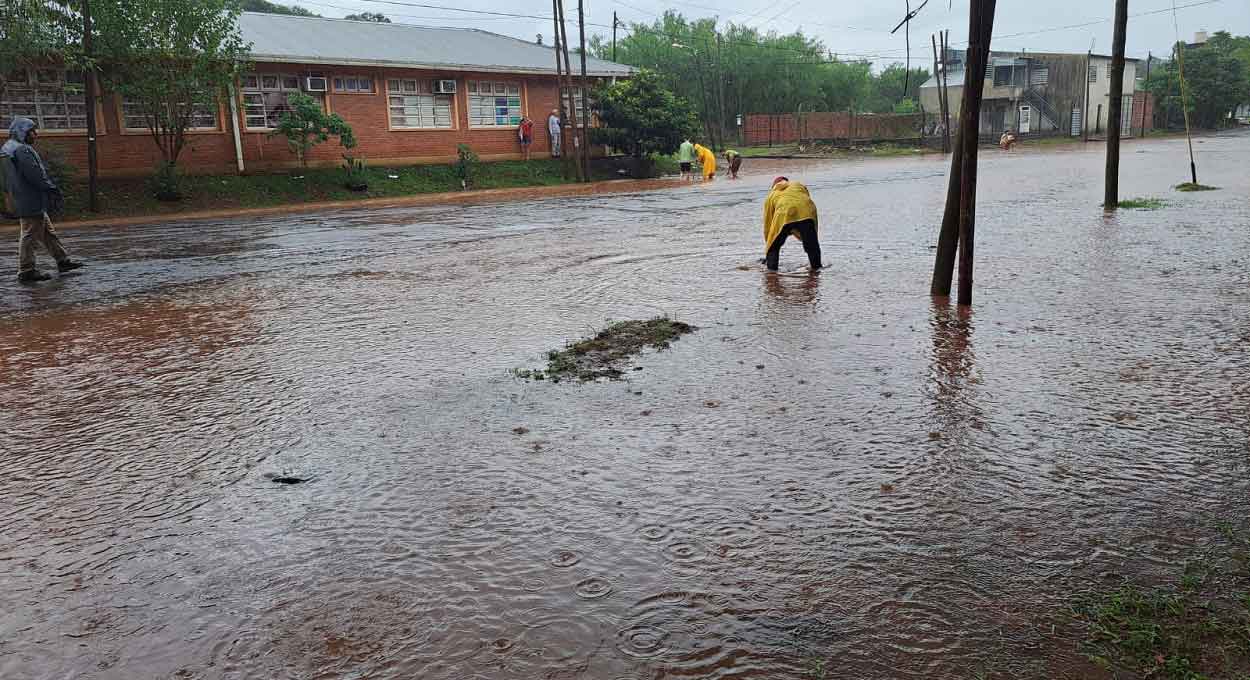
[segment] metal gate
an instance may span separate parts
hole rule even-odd
[[[1073,108],[1072,112],[1071,131],[1071,136],[1076,137],[1081,135],[1083,120],[1081,108]]]

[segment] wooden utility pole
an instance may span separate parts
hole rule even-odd
[[[564,76],[560,83],[560,111],[564,112],[564,97],[568,97],[569,103],[567,107],[568,123],[572,130],[571,136],[574,141],[574,155],[572,161],[578,181],[585,181],[579,155],[577,129],[578,124],[577,109],[573,102],[572,64],[568,49],[567,31],[563,4],[563,0],[553,0],[555,4],[556,26],[559,38],[559,50],[561,51],[564,65]]]
[[[584,181],[590,181],[590,170],[589,159],[590,155],[589,132],[591,120],[589,110],[589,97],[587,75],[587,52],[585,32],[584,7],[584,0],[578,0],[578,13],[580,56],[580,87],[581,109],[578,115],[583,124],[580,128],[582,175]]]
[[[1123,101],[1123,76],[1125,61],[1125,52],[1128,0],[1116,0],[1110,80],[1108,134],[1106,150],[1104,209],[1113,209],[1118,207],[1118,181]]]
[[[944,110],[943,114],[944,134],[944,148],[951,149],[951,118],[947,58],[949,54],[949,28],[941,33],[942,41],[942,62],[943,68],[941,76],[941,88]]]
[[[964,147],[960,180],[959,267],[958,304],[967,306],[972,304],[975,224],[975,207],[978,163],[979,121],[983,92],[983,87],[970,87],[965,83],[960,117],[961,123],[959,143]],[[970,36],[976,36],[975,43],[970,41],[968,48],[969,74],[984,74],[988,63],[996,4],[996,0],[973,0],[970,16]]]
[[[931,42],[933,47],[934,63],[934,77],[938,95],[939,105],[938,117],[945,129],[946,124],[946,104],[942,84],[942,75],[944,59],[939,61],[936,35],[931,35]],[[943,153],[949,153],[949,135],[944,133],[943,140]]]
[[[952,276],[957,254],[959,275],[958,303],[969,306],[972,301],[976,179],[980,113],[983,89],[979,84],[983,81],[989,56],[996,0],[972,0],[969,19],[969,39],[959,118],[960,128],[953,155],[946,207],[941,228],[930,294],[946,297],[950,294]]]
[[[86,109],[89,211],[99,212],[96,101],[97,97],[95,75],[96,71],[93,50],[93,29],[89,0],[82,1],[83,34],[82,44],[85,64],[84,90]]]
[[[619,25],[619,21],[617,17],[617,13],[614,11],[613,15],[612,38],[612,60],[615,62],[617,58],[617,29]]]
[[[1088,123],[1088,116],[1090,104],[1090,82],[1089,71],[1092,66],[1092,48],[1087,54],[1085,79],[1086,83],[1084,105],[1082,116],[1082,132],[1083,142],[1089,142]]]
[[[1140,137],[1145,138],[1146,128],[1146,97],[1150,96],[1148,86],[1150,75],[1152,57],[1152,53],[1148,51],[1148,55],[1146,69],[1145,83],[1147,88],[1143,96],[1143,104],[1141,114]]]

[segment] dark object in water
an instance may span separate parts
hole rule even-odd
[[[270,479],[276,483],[290,485],[299,484],[309,480],[305,480],[307,479],[291,476],[277,476]]]

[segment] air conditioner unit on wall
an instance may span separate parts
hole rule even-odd
[[[456,80],[436,80],[433,84],[433,92],[436,94],[456,94]]]
[[[327,78],[311,76],[305,79],[305,90],[311,92],[326,92],[328,89],[328,83]]]

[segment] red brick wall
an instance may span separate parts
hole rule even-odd
[[[749,114],[744,122],[744,141],[748,146],[796,142],[801,132],[803,139],[844,139],[851,137],[858,139],[902,139],[918,137],[923,118],[920,114],[857,114],[853,116],[847,112],[814,112],[803,114],[801,126],[794,114]]]
[[[1149,131],[1153,129],[1154,104],[1154,98],[1151,93],[1143,91],[1137,91],[1133,96],[1131,123],[1133,129],[1132,134],[1138,134],[1143,128],[1144,121],[1144,130]]]
[[[503,75],[374,68],[312,67],[304,65],[258,64],[255,71],[308,75],[314,73],[332,79],[336,75],[366,75],[374,78],[375,94],[362,94],[327,92],[325,96],[329,110],[342,116],[352,126],[359,145],[352,152],[372,163],[412,164],[454,161],[459,143],[467,144],[486,161],[521,157],[516,128],[470,128],[468,119],[467,80],[485,80],[522,83],[522,111],[536,122],[532,151],[538,158],[548,155],[551,146],[545,119],[557,105],[557,86],[555,76]],[[457,80],[453,114],[454,130],[389,130],[386,80],[395,77]],[[149,135],[122,132],[115,98],[105,93],[98,144],[100,170],[103,175],[134,175],[150,173],[160,159],[160,152]],[[186,173],[232,172],[236,169],[235,150],[230,124],[228,103],[223,102],[220,118],[224,129],[213,133],[188,133],[188,142],[179,159],[179,167]],[[238,104],[244,161],[247,172],[297,166],[297,162],[284,139],[246,130],[243,119],[244,109],[241,99]],[[42,143],[57,149],[81,171],[86,167],[86,135],[47,135]],[[338,165],[345,150],[333,139],[316,147],[308,157],[311,165]]]

